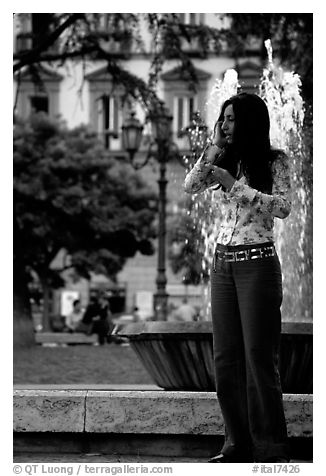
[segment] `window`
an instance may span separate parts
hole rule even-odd
[[[33,13],[32,16],[32,22],[33,44],[33,48],[37,46],[39,42],[41,37],[46,35],[49,33],[51,20],[52,15],[47,13]]]
[[[57,118],[60,113],[60,103],[59,99],[61,88],[62,75],[47,66],[43,65],[38,67],[38,74],[41,81],[36,83],[34,75],[32,75],[29,68],[27,68],[19,75],[19,94],[15,110],[15,114],[22,119],[27,119],[31,113],[41,111],[47,113],[51,119]]]
[[[190,40],[185,38],[181,38],[181,46],[182,50],[193,56],[197,56],[200,55],[200,50],[202,49],[200,43],[199,39],[197,35],[192,35],[190,32]],[[180,13],[179,16],[180,22],[184,24],[188,29],[199,25],[203,23],[203,14],[199,13]]]
[[[100,14],[91,14],[92,21],[92,25],[95,35],[101,38],[101,47],[110,54],[124,57],[126,54],[127,56],[131,53],[133,38],[132,28],[128,19],[128,14],[114,14],[102,13]]]
[[[123,107],[121,98],[125,95],[125,91],[123,87],[119,85],[112,86],[112,76],[108,73],[106,65],[86,75],[86,78],[89,84],[89,123],[93,130],[97,132],[100,140],[102,140],[106,148],[112,151],[119,151],[121,148],[121,127],[122,123]]]
[[[173,131],[178,134],[181,130],[188,126],[191,120],[192,113],[196,111],[198,106],[197,103],[197,96],[175,96],[174,99],[174,115],[173,113],[174,118]]]
[[[200,13],[180,13],[179,16],[181,22],[185,24],[194,25],[199,25],[202,21],[202,14]]]
[[[198,14],[194,13],[189,13],[189,24],[193,25],[197,25],[195,24],[199,23],[199,18]]]
[[[260,64],[249,61],[246,61],[241,64],[237,66],[238,77],[241,88],[243,92],[254,93],[258,93],[259,88],[260,78],[262,74],[262,69]]]
[[[160,75],[163,83],[163,94],[164,100],[173,117],[172,131],[173,133],[173,140],[178,146],[180,150],[188,149],[189,145],[186,136],[180,137],[180,132],[191,123],[192,114],[197,111],[201,111],[204,119],[204,114],[207,97],[207,92],[208,82],[212,75],[206,71],[196,68],[195,71],[198,82],[196,86],[196,92],[191,91],[184,72],[180,66],[178,66]]]
[[[103,31],[107,31],[110,30],[110,18],[107,13],[104,13],[99,15],[99,30]]]
[[[49,101],[47,96],[43,95],[36,95],[30,97],[30,106],[31,112],[44,112],[48,113],[49,111]]]
[[[41,13],[34,13],[30,14],[20,14],[20,20],[21,30],[16,36],[16,51],[18,52],[28,50],[33,48],[37,48],[40,42],[50,33],[53,28],[53,24],[55,19],[53,16],[55,14]],[[51,45],[48,51],[53,53],[58,51],[58,44],[56,43]]]
[[[98,116],[97,114],[98,122],[98,133],[103,136],[104,143],[106,148],[110,149],[110,138],[119,134],[119,118],[119,109],[118,98],[104,94],[99,98],[98,103]]]
[[[19,33],[16,37],[16,52],[24,51],[30,49],[32,45],[31,34],[29,33]]]

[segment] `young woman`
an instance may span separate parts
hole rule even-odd
[[[282,278],[279,260],[274,247],[273,230],[274,218],[286,218],[291,210],[290,183],[287,158],[284,152],[271,149],[269,136],[270,124],[268,110],[264,101],[258,95],[241,93],[227,100],[223,105],[214,133],[214,139],[185,178],[185,192],[198,193],[215,186],[216,206],[220,207],[223,217],[220,225],[211,272],[211,302],[217,395],[225,423],[225,442],[219,454],[209,461],[214,463],[243,462],[288,462],[287,436],[278,366],[281,326]]]

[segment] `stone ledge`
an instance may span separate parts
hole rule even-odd
[[[179,392],[139,390],[127,391],[60,390],[16,389],[14,393],[14,432],[57,432],[129,434],[192,435],[221,435],[224,431],[222,415],[214,392]],[[312,425],[313,395],[307,395],[285,394],[283,397],[289,437],[313,437]]]
[[[56,432],[84,432],[85,404],[87,391],[61,390],[29,390],[14,390],[13,406],[14,426],[14,431],[21,432],[45,431]]]
[[[62,332],[40,332],[35,334],[35,340],[36,344],[92,344],[97,343],[98,338],[96,334],[89,335],[79,332],[74,333]]]

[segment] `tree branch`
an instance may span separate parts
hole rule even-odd
[[[18,59],[18,63],[14,64],[14,72],[18,71],[25,65],[37,63],[41,61],[47,61],[41,58],[41,53],[45,51],[56,42],[61,35],[66,30],[78,20],[80,19],[84,19],[84,14],[78,13],[73,13],[60,25],[42,41],[36,47],[31,50],[18,54],[14,55],[14,59]]]
[[[29,60],[24,62],[24,65],[20,62],[14,65],[14,73],[20,70],[23,66],[38,63],[43,63],[48,62],[48,63],[61,60],[63,62],[68,59],[72,58],[81,57],[94,52],[94,47],[83,47],[82,49],[75,51],[68,52],[64,53],[49,53],[41,54],[37,56],[35,55],[31,56]],[[14,60],[19,60],[22,56],[19,54],[14,54]]]

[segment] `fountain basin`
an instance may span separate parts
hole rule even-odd
[[[215,384],[213,358],[213,347],[212,326],[211,322],[158,322],[144,322],[128,324],[119,330],[117,334],[128,338],[133,349],[156,384],[164,389],[171,390],[215,391]],[[283,322],[282,327],[280,357],[280,371],[283,393],[312,393],[312,323],[304,322]]]

